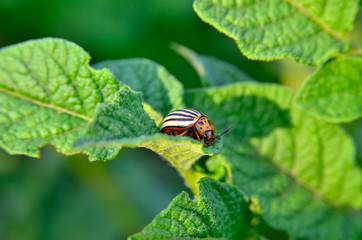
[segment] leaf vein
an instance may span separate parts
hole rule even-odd
[[[91,117],[77,113],[73,111],[57,106],[51,103],[45,103],[31,98],[27,96],[24,96],[18,93],[9,91],[10,90],[6,89],[0,87],[0,91],[1,91],[12,96],[17,97],[21,99],[32,103],[38,105],[42,107],[44,107],[57,110],[60,113],[66,113],[73,116],[84,119],[88,121],[91,121],[92,119]]]
[[[38,84],[43,90],[44,94],[47,96],[47,99],[50,103],[51,101],[51,97],[48,90],[46,86],[32,70],[26,62],[21,58],[14,55],[8,54],[8,56],[12,57],[21,63],[27,70],[30,75]],[[23,55],[23,52],[20,48],[20,54]],[[13,79],[12,78],[13,82],[17,82]],[[11,73],[10,75],[12,76]]]
[[[46,52],[47,51],[40,46],[39,45],[39,49],[43,52],[43,54],[51,59],[57,66],[62,72],[65,77],[67,78],[68,82],[73,89],[75,94],[76,94],[77,98],[79,101],[81,108],[86,115],[88,115],[88,112],[86,108],[85,107],[84,102],[80,95],[78,87],[73,80],[67,73],[63,67],[58,61],[58,60],[51,55]],[[76,69],[75,76],[74,76],[76,80],[78,73],[79,69],[79,65]],[[67,52],[67,51],[68,50],[64,51]]]
[[[311,12],[302,5],[302,4],[295,0],[283,0],[285,1],[302,13],[308,18],[319,26],[326,32],[333,37],[341,42],[348,42],[348,40],[339,32],[335,30],[327,24],[318,16]]]

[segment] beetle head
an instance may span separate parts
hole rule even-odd
[[[215,138],[215,131],[213,130],[207,130],[209,131],[205,131],[204,136],[204,141],[207,146],[211,145],[214,142]]]

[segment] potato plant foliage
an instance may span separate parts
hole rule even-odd
[[[29,41],[0,49],[0,146],[9,153],[39,157],[39,148],[47,144],[53,144],[61,154],[85,153],[91,161],[113,159],[122,148],[149,148],[175,167],[196,196],[192,198],[186,193],[181,193],[148,225],[141,232],[133,234],[129,239],[342,239],[358,240],[362,235],[362,173],[356,162],[356,148],[352,138],[345,132],[340,123],[354,121],[362,116],[362,57],[359,50],[346,38],[353,25],[353,21],[358,8],[358,1],[307,1],[285,0],[259,1],[255,0],[227,1],[195,0],[194,9],[200,18],[234,39],[243,54],[251,59],[268,60],[290,57],[303,64],[318,65],[317,70],[308,77],[298,93],[277,84],[264,84],[250,78],[235,66],[216,58],[199,54],[180,45],[173,45],[174,49],[187,59],[195,69],[205,88],[184,90],[181,83],[162,66],[148,59],[125,59],[105,61],[89,66],[90,55],[74,43],[61,39],[49,38]],[[217,133],[231,125],[235,128],[209,148],[190,138],[161,135],[158,127],[165,115],[172,110],[186,107],[196,109],[205,113],[213,120]],[[195,164],[202,157],[207,157],[205,166],[196,168]]]

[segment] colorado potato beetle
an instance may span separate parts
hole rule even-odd
[[[197,140],[201,141],[203,138],[206,146],[211,145],[214,141],[218,139],[224,134],[231,130],[232,127],[230,127],[222,133],[215,137],[215,129],[214,125],[210,119],[206,115],[201,112],[191,109],[181,109],[170,112],[165,118],[162,123],[161,128],[161,132],[169,135],[178,136],[188,136]]]

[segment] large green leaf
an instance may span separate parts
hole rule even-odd
[[[192,200],[189,198],[188,194],[184,192],[178,195],[170,204],[167,209],[163,210],[154,220],[139,233],[128,238],[134,240],[143,239],[236,239],[241,239],[236,237],[238,233],[242,228],[243,219],[247,210],[247,203],[244,197],[235,186],[227,184],[221,184],[210,178],[204,178],[199,181],[200,192],[196,199]]]
[[[255,84],[233,84],[224,87],[202,90],[189,91],[185,97],[187,105],[191,107],[198,106],[201,111],[207,112],[209,117],[213,120],[217,129],[223,129],[230,125],[234,125],[234,129],[223,137],[224,149],[221,155],[230,165],[234,182],[243,191],[248,195],[256,199],[260,206],[261,215],[270,226],[287,231],[291,237],[313,239],[357,239],[360,232],[362,216],[355,210],[362,208],[362,201],[361,186],[362,180],[361,173],[355,164],[354,159],[355,152],[350,138],[342,129],[335,125],[329,124],[309,116],[293,103],[293,93],[279,86]]]
[[[268,60],[279,59],[285,57],[290,57],[307,64],[319,64],[336,53],[336,52],[345,51],[349,48],[349,44],[346,39],[346,33],[353,27],[353,21],[358,9],[358,1],[354,0],[336,1],[330,1],[318,0],[314,1],[304,0],[300,1],[294,0],[271,0],[267,1],[255,0],[196,0],[194,3],[194,8],[197,14],[205,21],[237,41],[238,46],[243,54],[249,58],[261,60]]]
[[[119,82],[107,69],[96,71],[88,66],[90,58],[86,52],[75,44],[59,39],[49,39],[31,41],[2,49],[0,53],[0,99],[3,103],[0,107],[0,145],[9,152],[15,154],[26,154],[30,156],[39,156],[39,147],[49,143],[54,144],[60,152],[67,153],[83,152],[90,155],[90,160],[107,160],[115,157],[121,146],[111,147],[79,148],[75,150],[71,148],[72,143],[83,135],[94,117],[96,105],[100,103],[109,104],[114,107],[119,95],[115,96],[118,90],[129,88],[123,84],[129,85],[145,92],[145,97],[148,103],[142,103],[141,98],[137,99],[137,104],[141,104],[141,110],[136,111],[133,107],[134,102],[129,102],[129,112],[120,118],[124,123],[139,119],[140,112],[149,116],[159,124],[163,119],[159,112],[165,114],[172,109],[182,107],[183,90],[181,84],[161,66],[151,61],[144,59],[137,59],[102,63],[97,65],[98,68],[109,65],[112,71],[116,72]],[[148,128],[154,132],[158,131],[152,120],[152,125],[142,125],[141,128],[133,129],[137,137],[144,134],[143,129]],[[111,131],[126,130],[125,125],[117,125]],[[127,137],[136,137],[128,132]],[[134,118],[130,119],[131,114]]]
[[[160,129],[156,127],[155,123],[143,109],[141,94],[128,90],[120,90],[116,95],[112,103],[104,104],[100,104],[95,114],[95,118],[83,136],[75,142],[75,147],[90,146],[104,147],[111,150],[109,157],[103,152],[98,156],[93,157],[105,160],[114,157],[114,150],[124,146],[131,147],[144,147],[153,150],[171,163],[180,173],[185,179],[192,189],[197,193],[196,181],[207,174],[196,173],[192,168],[194,163],[200,158],[207,155],[214,155],[220,153],[222,145],[221,141],[217,141],[213,146],[205,148],[202,143],[187,137],[177,137],[160,134]],[[223,174],[218,174],[221,178],[226,175],[225,168]],[[224,168],[221,162],[217,167]]]
[[[340,57],[328,62],[323,65],[307,79],[302,88],[297,95],[296,98],[297,103],[304,109],[314,115],[328,121],[339,122],[344,122],[354,120],[362,116],[362,57]]]
[[[173,43],[172,46],[177,52],[190,62],[198,74],[204,86],[217,86],[224,85],[235,82],[254,81],[252,79],[235,66],[227,62],[218,59],[212,56],[205,55],[199,54],[181,45]]]
[[[0,110],[0,145],[11,154],[26,154],[30,156],[39,156],[38,148],[48,143],[53,143],[62,153],[74,153],[69,147],[72,141],[78,137],[91,120],[97,103],[111,101],[115,92],[124,87],[116,80],[110,72],[106,70],[96,71],[89,67],[88,63],[90,58],[86,51],[74,44],[61,39],[47,39],[31,41],[1,49],[0,54]],[[104,151],[102,149],[88,149],[88,153]]]
[[[177,79],[173,76],[162,66],[148,59],[126,59],[124,60],[110,60],[98,63],[92,66],[96,69],[100,69],[107,68],[113,73],[119,82],[129,86],[134,90],[142,92],[144,101],[152,106],[153,109],[165,116],[172,110],[183,108],[183,87]]]
[[[121,90],[116,93],[112,102],[99,105],[95,113],[95,118],[89,126],[85,133],[85,137],[79,142],[83,142],[82,144],[93,142],[119,140],[128,141],[128,139],[133,139],[142,136],[149,136],[159,132],[159,131],[154,122],[145,111],[142,104],[141,94],[128,90]]]

